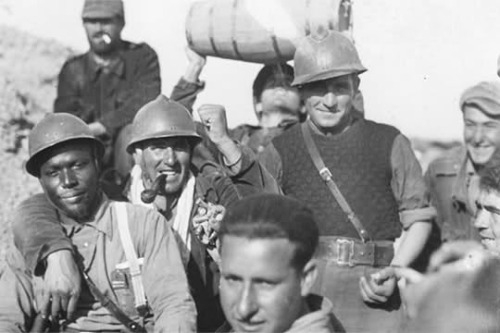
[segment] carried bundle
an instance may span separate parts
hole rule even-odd
[[[186,22],[186,37],[190,48],[202,55],[266,64],[287,61],[293,59],[296,42],[319,27],[343,32],[352,38],[352,8],[351,0],[207,0],[193,3],[188,14]]]

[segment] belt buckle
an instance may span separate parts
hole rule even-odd
[[[337,264],[340,266],[347,266],[351,267],[355,265],[352,261],[354,253],[354,241],[352,240],[340,238],[336,240],[337,252]]]

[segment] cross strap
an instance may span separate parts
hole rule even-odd
[[[326,167],[317,147],[313,140],[309,126],[307,122],[301,123],[301,129],[307,150],[313,162],[321,177],[327,186],[337,202],[352,224],[363,242],[368,242],[371,238],[368,232],[364,227],[359,219],[352,209],[336,184],[333,179],[330,170]]]

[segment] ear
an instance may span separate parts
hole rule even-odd
[[[318,271],[317,268],[317,263],[315,259],[312,259],[307,262],[302,271],[301,286],[301,296],[304,297],[310,294],[313,286],[317,278]]]
[[[256,114],[257,118],[261,119],[260,118],[262,114],[263,108],[262,102],[257,102],[257,101],[254,97],[254,110]]]

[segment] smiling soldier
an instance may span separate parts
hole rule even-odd
[[[432,202],[438,212],[437,222],[441,229],[443,241],[478,239],[477,231],[473,227],[472,220],[475,214],[475,202],[477,195],[478,172],[488,163],[500,146],[500,82],[480,82],[464,91],[460,99],[459,107],[462,112],[464,126],[463,133],[465,148],[455,150],[431,163],[426,174],[426,179],[428,183]]]
[[[14,228],[20,238],[36,238],[45,225],[36,223],[38,217],[48,210],[52,221],[49,225],[64,236],[68,246],[51,248],[48,256],[33,255],[43,263],[34,268],[36,260],[24,261],[18,249],[13,249],[0,280],[0,332],[23,332],[43,329],[31,327],[38,312],[45,321],[51,306],[52,312],[50,331],[89,332],[95,331],[120,332],[130,329],[135,332],[157,331],[174,332],[195,332],[196,309],[190,294],[186,276],[174,235],[163,216],[156,211],[126,203],[121,203],[109,200],[101,190],[98,179],[104,147],[93,135],[89,127],[80,119],[70,114],[60,113],[48,115],[34,127],[29,137],[29,147],[30,157],[26,164],[27,172],[38,178],[44,193],[32,196],[19,206],[14,217]],[[69,284],[74,287],[69,294],[52,293],[44,287],[51,285],[57,290]],[[58,310],[61,303],[66,311],[64,318]],[[26,224],[26,220],[35,220],[34,224]]]

